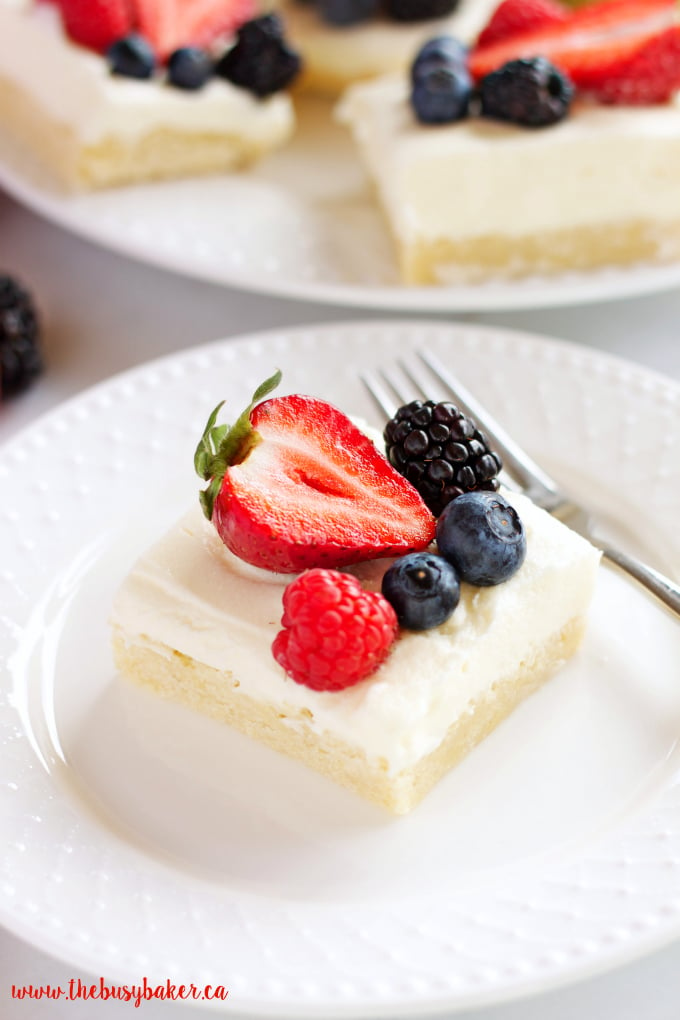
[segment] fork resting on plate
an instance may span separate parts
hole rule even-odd
[[[503,470],[511,482],[537,504],[587,539],[602,552],[603,562],[612,565],[640,585],[676,617],[680,619],[680,585],[640,560],[620,550],[598,537],[594,516],[583,506],[575,501],[539,466],[528,455],[439,359],[429,353],[418,352],[418,364],[413,366],[401,362],[398,367],[416,391],[406,395],[393,375],[386,373],[364,373],[362,380],[383,414],[390,418],[397,408],[396,400],[401,404],[421,396],[432,398],[431,375],[438,389],[474,420],[503,460]]]

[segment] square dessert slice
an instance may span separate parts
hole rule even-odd
[[[111,73],[110,62],[97,50],[77,42],[68,36],[59,4],[35,0],[0,0],[0,128],[33,152],[61,183],[75,189],[92,189],[151,180],[230,170],[246,165],[289,139],[294,127],[294,110],[285,91],[261,97],[214,74],[202,86],[178,87],[168,82],[168,72],[161,58],[150,78]],[[115,31],[115,26],[101,26],[101,39]]]
[[[410,284],[471,283],[495,277],[509,278],[655,260],[669,261],[680,257],[680,179],[673,169],[680,157],[680,109],[676,100],[643,107],[608,106],[577,100],[567,118],[549,127],[534,129],[475,116],[442,126],[418,123],[409,99],[409,86],[405,76],[391,76],[351,88],[340,103],[339,116],[350,128],[392,232],[403,280]]]
[[[453,0],[449,4],[440,2],[430,3],[419,0],[394,5],[405,12],[431,9],[438,12],[448,8],[450,12],[401,20],[390,17],[388,10],[376,3],[376,13],[361,17],[367,6],[359,0],[346,0],[345,5],[337,4],[338,16],[351,19],[356,9],[356,19],[345,23],[333,23],[325,18],[317,0],[279,0],[276,6],[281,11],[292,43],[303,57],[303,71],[300,81],[302,87],[318,94],[337,96],[350,84],[408,68],[416,48],[433,35],[452,34],[467,44],[473,41],[497,5],[498,0]]]
[[[436,783],[573,654],[582,638],[600,555],[592,546],[522,496],[509,496],[525,525],[527,556],[518,571],[504,583],[485,588],[462,583],[460,603],[446,622],[424,632],[402,630],[385,661],[372,675],[345,690],[314,690],[286,676],[270,650],[280,626],[282,594],[291,577],[252,566],[231,553],[198,509],[189,513],[136,563],[117,594],[111,616],[115,662],[122,673],[137,683],[221,721],[316,770],[395,813],[409,812]],[[378,590],[389,560],[374,560],[349,568],[368,590]]]

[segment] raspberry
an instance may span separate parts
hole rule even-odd
[[[494,491],[498,489],[497,475],[502,467],[500,457],[490,449],[486,437],[469,417],[464,414],[453,403],[416,400],[399,408],[383,432],[388,460],[415,487],[436,518],[448,503],[465,492],[478,489]]]
[[[398,626],[394,609],[381,594],[364,590],[358,580],[351,575],[324,568],[314,568],[302,574],[288,585],[283,596],[283,627],[274,640],[272,650],[275,659],[296,682],[317,690],[336,691],[355,684],[369,675],[384,661],[397,634]]]

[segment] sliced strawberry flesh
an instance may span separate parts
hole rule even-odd
[[[130,0],[51,0],[60,10],[65,32],[73,42],[98,52],[105,52],[112,43],[128,34],[133,25],[133,12]]]
[[[252,411],[251,420],[261,439],[244,461],[227,469],[211,518],[224,542],[236,555],[254,565],[282,572],[297,572],[312,566],[338,567],[365,560],[425,548],[434,538],[434,520],[414,488],[393,469],[371,441],[341,412],[322,401],[296,395],[264,401]]]
[[[646,43],[677,23],[677,0],[649,0],[643,3],[638,0],[607,0],[603,3],[580,9],[563,25],[554,26],[515,36],[493,45],[479,47],[471,54],[470,65],[473,76],[478,79],[510,60],[522,57],[545,56],[569,74],[576,86],[588,88],[594,76],[599,77],[635,53]]]

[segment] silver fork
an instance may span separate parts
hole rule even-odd
[[[381,412],[390,419],[398,405],[421,396],[433,396],[429,372],[438,386],[461,410],[473,418],[502,458],[504,472],[512,483],[536,503],[586,538],[602,552],[603,562],[613,566],[640,585],[676,617],[680,619],[680,585],[640,560],[614,547],[597,536],[595,519],[587,509],[568,496],[555,480],[537,465],[441,361],[430,353],[418,352],[419,366],[412,367],[404,362],[399,363],[400,370],[416,391],[406,395],[394,375],[386,372],[362,374],[362,380]]]

